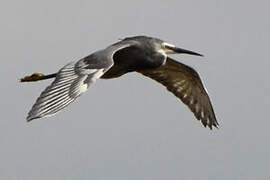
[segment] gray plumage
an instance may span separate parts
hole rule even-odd
[[[204,126],[211,128],[218,125],[209,97],[197,72],[193,69],[168,57],[167,54],[182,53],[201,56],[200,54],[187,50],[176,47],[159,39],[143,36],[137,36],[124,39],[102,50],[96,52],[76,62],[71,62],[65,66],[57,73],[45,76],[41,79],[55,78],[51,85],[44,90],[28,114],[27,121],[30,121],[34,119],[53,115],[67,106],[84,93],[98,78],[108,79],[118,77],[129,72],[138,72],[164,85],[171,92],[185,103],[194,114],[196,118],[202,122]]]
[[[82,94],[101,76],[113,65],[113,61],[112,57],[115,51],[128,46],[128,45],[116,45],[95,53],[82,59],[77,62],[72,62],[63,67],[57,74],[55,79],[52,84],[45,89],[37,100],[28,114],[27,121],[39,118],[53,115],[61,110],[67,106],[71,103],[78,97]]]

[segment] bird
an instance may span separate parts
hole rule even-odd
[[[132,72],[136,72],[154,80],[163,85],[189,108],[193,113],[197,120],[201,121],[204,127],[214,127],[218,128],[218,124],[208,93],[204,86],[198,73],[192,68],[169,57],[170,54],[185,54],[199,56],[204,55],[192,51],[181,48],[157,38],[146,36],[134,36],[132,37],[127,37],[101,50],[95,52],[77,61],[73,61],[67,64],[56,73],[45,75],[41,73],[35,73],[30,76],[27,76],[21,79],[21,82],[30,82],[48,79],[55,78],[53,82],[44,90],[33,105],[26,118],[28,122],[39,118],[52,116],[60,111],[71,103],[80,96],[99,79],[108,79],[117,78],[125,74]]]

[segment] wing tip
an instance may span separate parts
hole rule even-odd
[[[36,119],[41,118],[41,116],[38,116],[29,114],[26,119],[27,122],[30,122]]]
[[[216,119],[215,119],[208,121],[204,121],[203,119],[199,119],[205,128],[207,128],[207,127],[211,130],[213,130],[213,127],[217,129],[219,129],[219,124]]]

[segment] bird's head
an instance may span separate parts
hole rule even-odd
[[[204,56],[200,54],[193,51],[188,50],[177,47],[175,45],[171,44],[159,39],[153,38],[148,38],[148,42],[151,42],[148,44],[151,44],[152,48],[153,48],[160,53],[165,55],[172,54],[186,54],[200,56]]]
[[[204,56],[200,54],[193,51],[188,50],[177,47],[174,45],[166,42],[160,39],[146,36],[136,36],[134,37],[130,37],[123,39],[126,40],[130,40],[137,41],[139,42],[141,47],[142,47],[146,50],[153,51],[160,53],[163,55],[167,56],[169,54],[186,54],[200,56]]]

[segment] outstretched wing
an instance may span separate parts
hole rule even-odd
[[[62,68],[57,74],[56,78],[51,85],[46,88],[41,94],[37,100],[28,114],[27,121],[31,121],[31,120],[43,117],[50,116],[55,114],[67,106],[88,89],[90,85],[94,83],[104,72],[108,67],[97,69],[90,69],[86,67],[77,67],[75,62],[71,62]]]
[[[202,124],[212,129],[212,125],[213,126],[217,127],[218,125],[210,100],[206,90],[203,85],[201,80],[198,74],[194,69],[172,59],[168,57],[166,63],[162,66],[158,68],[140,71],[139,72],[146,76],[151,78],[166,86],[168,90],[183,101],[190,109],[194,114],[198,120],[201,120]]]
[[[119,44],[97,52],[80,60],[77,62],[72,62],[63,67],[57,74],[55,79],[50,86],[45,89],[37,100],[28,114],[27,121],[30,121],[38,118],[50,116],[55,114],[67,106],[86,91],[90,86],[106,72],[109,68],[113,66],[113,54],[118,50],[129,46],[129,44]]]

